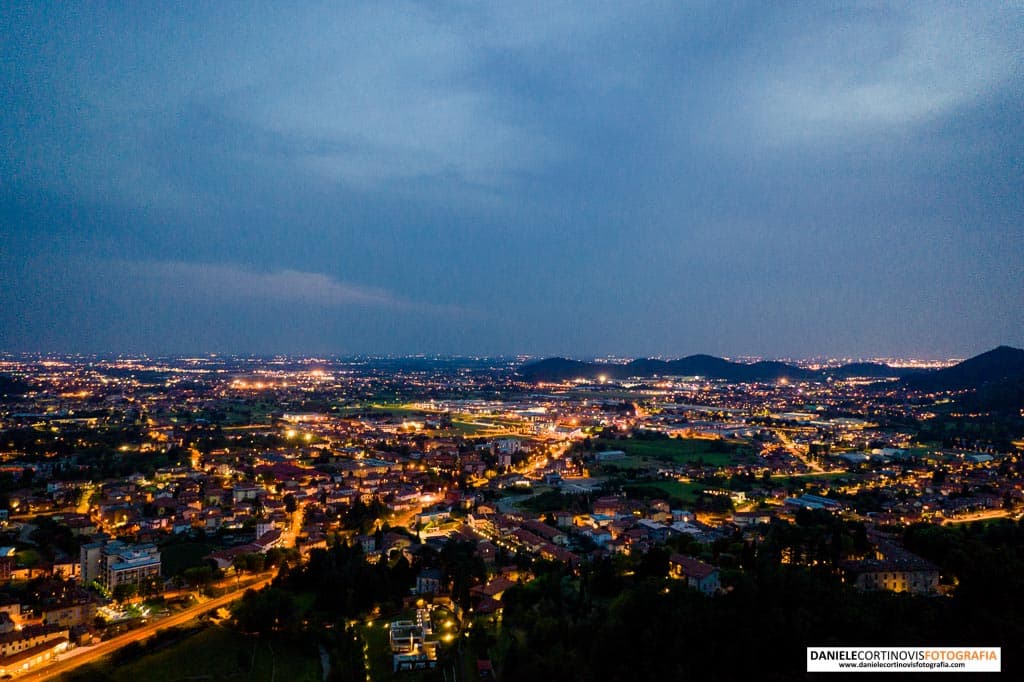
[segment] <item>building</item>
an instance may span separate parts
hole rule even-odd
[[[83,544],[80,548],[80,569],[79,576],[83,584],[87,584],[100,579],[101,568],[100,570],[102,553],[105,542],[102,541]]]
[[[793,508],[799,508],[811,510],[822,509],[832,512],[837,512],[842,510],[842,506],[839,502],[820,496],[809,494],[805,494],[798,497],[790,498],[786,499],[784,504]]]
[[[14,630],[0,634],[0,675],[9,676],[16,673],[23,672],[48,661],[57,653],[67,648],[69,641],[69,628],[56,625],[29,625],[20,630]]]
[[[90,624],[95,619],[97,609],[96,602],[88,597],[77,597],[43,607],[41,611],[43,622],[49,625],[57,625],[68,627]]]
[[[113,591],[124,585],[142,585],[160,578],[161,572],[161,557],[158,548],[153,544],[129,545],[113,540],[104,549],[102,583],[108,590]]]
[[[880,590],[895,592],[906,592],[925,595],[938,593],[940,571],[938,567],[925,559],[913,556],[904,556],[899,558],[873,559],[846,561],[841,564],[845,581],[851,583],[858,589],[867,591]]]
[[[5,581],[11,579],[16,562],[15,551],[15,547],[0,547],[0,579]]]
[[[143,585],[159,579],[161,574],[161,558],[159,549],[153,544],[130,545],[121,541],[113,541],[88,543],[80,548],[80,576],[83,583],[87,584],[95,580],[107,590],[113,592],[119,587],[127,585]]]
[[[688,587],[698,590],[707,595],[713,595],[720,591],[721,587],[720,583],[719,570],[715,567],[691,557],[675,553],[670,556],[669,563],[669,576],[676,579],[685,580]]]
[[[424,610],[417,611],[417,622],[409,621],[393,621],[389,627],[389,638],[392,655],[394,672],[429,669],[435,668],[437,661],[438,640],[427,640],[429,625],[429,612],[424,616]]]
[[[419,594],[438,594],[441,590],[441,585],[442,575],[440,569],[432,568],[430,569],[422,569],[417,577],[416,586],[416,592]]]

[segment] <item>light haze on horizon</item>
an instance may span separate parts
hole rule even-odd
[[[833,357],[969,357],[1001,344],[1024,347],[1024,3],[789,4],[775,3],[303,3],[298,8],[268,3],[8,3],[0,7],[0,351],[203,353],[550,355]]]

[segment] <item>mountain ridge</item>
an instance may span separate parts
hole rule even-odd
[[[892,367],[882,363],[860,362],[819,370],[810,370],[779,361],[736,362],[705,354],[696,354],[672,360],[637,358],[625,364],[587,362],[560,357],[547,358],[521,366],[517,372],[526,381],[537,382],[570,380],[579,378],[595,380],[601,379],[618,380],[634,377],[673,376],[696,376],[740,382],[778,380],[782,379],[803,380],[860,377],[883,379],[898,378],[909,387],[927,390],[950,390],[973,387],[987,383],[1024,377],[1024,350],[1002,345],[947,368],[929,371]]]

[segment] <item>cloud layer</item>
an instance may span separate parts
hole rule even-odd
[[[289,270],[270,272],[257,272],[230,265],[170,262],[115,263],[114,268],[136,287],[143,287],[180,299],[217,299],[229,303],[252,301],[278,302],[326,306],[343,306],[348,305],[402,308],[412,304],[383,289],[364,287],[342,282],[324,274]]]
[[[115,350],[237,348],[302,351],[311,345],[368,352],[761,353],[765,355],[907,353],[965,354],[999,343],[1023,344],[1024,187],[1024,9],[1020,4],[786,5],[699,3],[432,3],[195,5],[187,11],[161,4],[79,5],[11,2],[0,6],[0,76],[0,299],[0,349],[105,347]],[[253,337],[290,305],[309,311],[293,335]],[[185,305],[201,305],[208,315],[192,329]],[[145,327],[163,309],[175,326]]]

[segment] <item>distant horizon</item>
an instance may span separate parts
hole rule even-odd
[[[186,359],[211,360],[218,358],[257,359],[286,358],[300,360],[319,359],[330,360],[375,359],[483,360],[488,359],[533,361],[556,358],[588,362],[627,362],[640,359],[671,360],[703,355],[721,358],[736,362],[776,361],[781,362],[812,362],[819,361],[868,362],[900,361],[947,362],[962,361],[1001,347],[1022,348],[1011,343],[1003,343],[971,353],[956,355],[886,354],[870,355],[826,354],[804,355],[762,355],[751,353],[733,354],[702,352],[674,354],[636,354],[614,353],[589,354],[545,353],[434,353],[430,352],[386,353],[354,352],[286,352],[204,351],[182,352],[118,351],[60,351],[0,350],[0,357],[30,356],[112,360],[137,358],[182,360]]]

